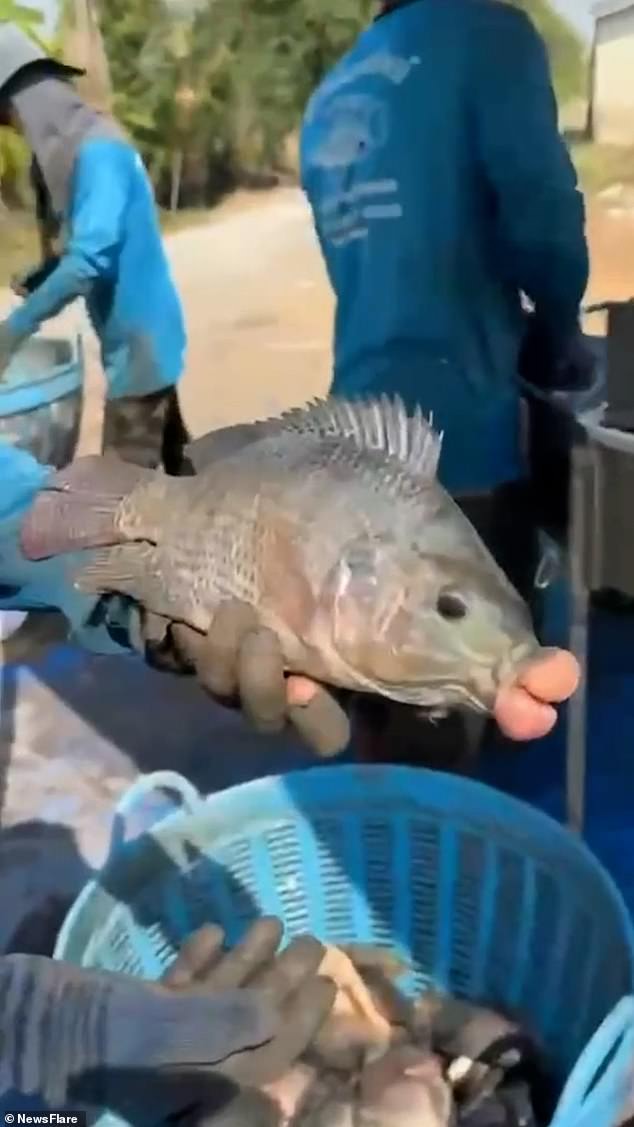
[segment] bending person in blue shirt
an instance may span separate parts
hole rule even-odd
[[[163,464],[168,473],[184,472],[183,448],[187,440],[175,389],[183,369],[186,340],[183,314],[164,250],[150,183],[140,157],[113,120],[90,109],[75,92],[70,79],[81,72],[50,59],[14,24],[0,24],[0,120],[22,134],[34,155],[32,169],[44,262],[15,288],[25,300],[0,326],[0,379],[14,353],[46,321],[82,297],[99,340],[107,384],[103,445],[131,462],[147,466]],[[58,257],[53,249],[56,238],[61,248]]]
[[[537,564],[537,548],[523,453],[520,374],[523,359],[530,355],[530,379],[563,388],[591,379],[590,363],[580,342],[579,309],[588,278],[584,207],[568,152],[558,132],[557,109],[544,44],[525,13],[498,0],[391,0],[314,93],[306,112],[301,142],[302,179],[336,299],[334,392],[346,395],[400,394],[411,409],[419,403],[445,437],[439,473],[523,596],[530,596]],[[534,306],[528,342],[522,295]]]

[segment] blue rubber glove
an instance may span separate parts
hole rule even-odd
[[[128,652],[130,645],[130,630],[137,630],[136,612],[127,600],[120,598],[100,599],[80,593],[74,587],[72,577],[78,567],[80,555],[70,554],[36,562],[25,560],[19,549],[18,540],[21,523],[36,495],[52,471],[38,463],[30,454],[7,443],[0,442],[0,596],[0,610],[60,610],[67,620],[73,636],[80,644],[97,653],[115,653]],[[87,555],[82,552],[81,558],[84,563]]]
[[[552,340],[545,334],[533,314],[527,318],[527,327],[519,362],[520,380],[529,394],[559,407],[567,413],[578,417],[587,412],[602,408],[605,395],[605,367],[588,339],[578,327],[566,341],[555,349]]]
[[[13,277],[11,283],[12,292],[17,296],[25,298],[39,288],[50,276],[59,264],[59,256],[50,256],[41,264]]]

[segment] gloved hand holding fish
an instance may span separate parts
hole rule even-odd
[[[494,715],[503,732],[516,739],[542,737],[556,722],[555,705],[574,693],[580,673],[572,654],[542,648],[535,637],[528,610],[456,504],[440,486],[436,473],[441,441],[419,411],[409,418],[400,400],[377,401],[327,400],[258,425],[257,439],[219,459],[195,477],[172,478],[109,458],[85,458],[52,476],[23,523],[20,546],[27,559],[38,559],[84,548],[103,548],[75,578],[79,590],[96,593],[117,592],[138,601],[156,623],[181,623],[205,636],[225,604],[237,601],[250,609],[260,627],[277,639],[280,670],[342,689],[379,695],[434,712],[460,707]]]
[[[131,1122],[168,1122],[183,1127],[398,1127],[536,1127],[549,1122],[556,1095],[536,1043],[517,1023],[467,1002],[427,992],[414,1001],[399,991],[396,981],[409,967],[390,951],[357,944],[329,948],[308,935],[295,938],[280,953],[283,925],[276,918],[262,918],[252,925],[238,945],[227,950],[223,929],[210,924],[191,935],[159,984],[25,954],[0,958],[0,984],[5,1000],[1,1017],[0,1097],[8,1107],[20,1106],[25,1097],[44,1107],[108,1107]]]
[[[270,733],[281,731],[288,721],[307,746],[322,757],[330,757],[346,747],[350,738],[350,724],[347,714],[331,692],[305,677],[284,675],[284,658],[278,639],[269,629],[260,625],[255,609],[239,600],[229,600],[221,604],[207,633],[203,634],[181,623],[166,625],[165,621],[142,612],[137,647],[154,668],[176,673],[193,672],[206,692],[225,707],[234,707],[243,711],[257,730]]]
[[[3,1107],[19,1107],[25,1098],[47,1108],[73,1106],[110,1107],[132,1122],[160,1122],[199,1103],[224,1115],[224,1108],[235,1107],[243,1085],[261,1086],[284,1075],[307,1048],[332,1009],[337,987],[320,971],[325,948],[311,937],[296,939],[278,956],[282,927],[279,921],[262,919],[250,929],[241,944],[227,953],[220,928],[204,927],[188,940],[161,983],[146,982],[130,975],[74,966],[38,956],[14,955],[0,957],[0,987],[4,1001],[0,1018],[0,1101]]]
[[[526,317],[526,329],[519,360],[520,377],[530,386],[552,393],[580,393],[588,390],[596,379],[597,358],[579,325],[565,342],[558,341],[555,346],[544,326],[531,314]]]
[[[0,1018],[0,1099],[4,1107],[18,1106],[21,1100],[30,1098],[51,1109],[74,1103],[83,1106],[114,1105],[133,1119],[141,1106],[146,1112],[153,1099],[158,1113],[188,1107],[199,1080],[211,1070],[223,1076],[223,1065],[231,1061],[232,1070],[243,1053],[248,1056],[260,1047],[274,1045],[282,1022],[276,999],[253,990],[220,985],[214,990],[194,986],[185,993],[169,989],[167,984],[149,983],[128,975],[72,966],[39,956],[14,954],[0,957],[0,987],[4,1001]],[[307,968],[314,981],[318,957],[315,966]],[[328,983],[320,982],[321,997]]]

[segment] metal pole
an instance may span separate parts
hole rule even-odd
[[[577,659],[582,673],[579,689],[570,702],[568,708],[566,763],[566,793],[567,821],[570,829],[582,835],[584,829],[586,800],[587,694],[590,588],[590,579],[593,569],[589,562],[588,552],[593,530],[588,528],[587,515],[593,511],[594,476],[591,450],[585,447],[575,447],[572,456],[570,504],[570,520],[568,562],[571,597],[570,648]]]

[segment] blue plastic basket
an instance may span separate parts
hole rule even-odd
[[[544,814],[471,780],[405,768],[321,768],[253,782],[203,800],[185,780],[168,772],[141,779],[120,803],[110,859],[97,879],[84,889],[62,927],[55,956],[78,964],[123,971],[153,979],[161,974],[186,936],[207,921],[219,922],[234,941],[260,912],[281,916],[288,937],[307,931],[333,943],[355,940],[393,946],[412,960],[415,970],[404,987],[419,990],[428,983],[521,1012],[538,1031],[567,1083],[552,1127],[614,1127],[630,1093],[634,1057],[633,934],[625,908],[611,879],[584,845]],[[160,821],[131,843],[122,840],[126,818],[139,809],[143,797],[163,787],[177,792],[185,809]],[[100,1127],[121,1121],[105,1114]]]
[[[79,436],[83,404],[84,360],[81,338],[70,340],[33,336],[16,354],[0,382],[0,439],[27,450],[42,464],[60,468],[68,464],[75,455]]]

